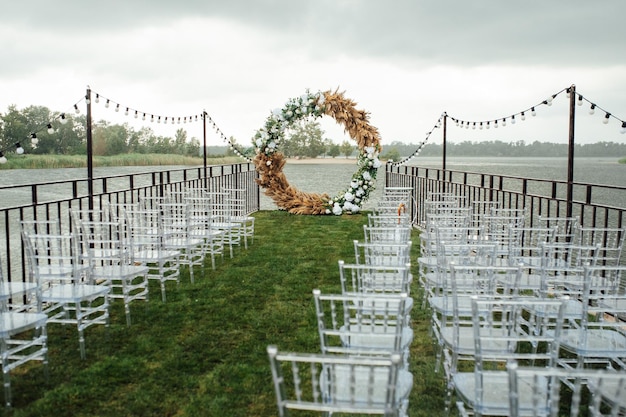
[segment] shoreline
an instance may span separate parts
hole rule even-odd
[[[302,159],[290,158],[286,158],[286,163],[295,165],[318,164],[356,164],[356,158],[336,157],[338,158],[306,158]]]

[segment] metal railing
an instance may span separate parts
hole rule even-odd
[[[578,217],[580,224],[589,227],[623,227],[626,208],[626,187],[596,184],[543,179],[524,178],[504,175],[469,172],[412,166],[386,164],[385,187],[409,187],[413,189],[412,196],[415,203],[411,208],[411,217],[418,228],[424,226],[425,216],[422,203],[433,193],[445,192],[464,197],[468,202],[481,200],[496,201],[504,208],[524,208],[529,218],[528,225],[533,226],[538,215],[549,217],[567,217],[569,207],[573,217]],[[571,188],[573,198],[568,199],[568,192]]]
[[[203,167],[145,172],[93,178],[91,181],[86,178],[6,186],[0,186],[0,259],[5,278],[10,281],[27,279],[26,261],[20,233],[20,221],[36,219],[45,220],[59,220],[63,231],[71,233],[70,213],[72,209],[103,208],[110,204],[133,203],[145,196],[163,196],[169,191],[179,191],[189,187],[202,188],[209,190],[236,189],[246,189],[245,198],[245,206],[248,214],[259,210],[260,202],[260,190],[255,181],[257,174],[254,164],[250,163],[219,165]]]

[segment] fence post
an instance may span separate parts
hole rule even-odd
[[[87,109],[86,118],[87,160],[87,174],[88,196],[88,206],[89,210],[93,210],[93,197],[94,193],[93,186],[93,149],[92,126],[91,103],[91,90],[88,85],[86,93],[86,107]]]

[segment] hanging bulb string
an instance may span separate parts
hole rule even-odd
[[[249,162],[253,162],[253,160],[244,154],[242,150],[237,147],[237,144],[232,143],[221,130],[214,121],[208,113],[204,110],[203,114],[207,119],[207,120],[211,125],[214,130],[220,137],[224,142],[228,144],[230,148],[234,151],[235,154],[245,159]]]
[[[549,97],[526,109],[510,115],[509,116],[486,120],[478,121],[472,121],[464,120],[450,116],[450,119],[454,121],[458,127],[488,129],[491,127],[497,128],[500,126],[506,126],[507,119],[512,123],[516,123],[516,116],[519,116],[521,120],[525,120],[525,117],[530,113],[533,117],[536,113],[536,108],[543,105],[551,106],[553,100],[560,94],[566,91],[569,92],[570,87],[567,87],[549,96]]]
[[[435,130],[436,129],[440,128],[442,120],[446,115],[445,111],[441,115],[431,130],[426,133],[426,138],[421,142],[417,148],[410,156],[406,157],[400,161],[396,162],[390,162],[392,166],[398,166],[403,165],[407,163],[415,157],[417,157],[424,147],[430,138],[430,137]]]
[[[590,105],[589,112],[592,115],[597,111],[604,113],[604,118],[608,120],[608,119],[613,118],[621,123],[623,129],[625,127],[626,121],[617,117],[613,114],[604,108],[589,100],[578,92],[576,92],[577,97],[577,103],[579,106],[582,105],[583,101],[588,103]]]
[[[20,154],[24,153],[24,149],[20,144],[30,140],[32,145],[36,146],[38,142],[38,135],[46,131],[50,134],[54,133],[53,123],[57,121],[64,124],[67,119],[67,115],[71,110],[59,113],[55,115],[47,122],[42,124],[29,133],[29,136],[25,137],[13,144],[0,148],[0,157],[4,157],[5,152],[15,148],[16,153]],[[84,96],[69,108],[74,110],[78,109],[78,104],[84,100]]]
[[[195,114],[187,116],[168,116],[160,115],[144,111],[128,106],[122,104],[91,90],[91,99],[97,104],[103,101],[105,108],[113,108],[115,112],[123,112],[125,116],[131,116],[137,119],[141,117],[142,120],[149,120],[150,122],[154,122],[168,124],[192,123],[201,120],[202,114]]]

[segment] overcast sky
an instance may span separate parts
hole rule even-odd
[[[380,129],[383,146],[394,141],[421,143],[443,111],[461,120],[482,121],[506,118],[537,104],[574,83],[582,96],[619,118],[626,121],[626,1],[622,0],[253,0],[119,0],[97,1],[75,0],[21,0],[3,2],[0,18],[0,113],[13,103],[20,107],[43,105],[54,111],[69,111],[77,101],[84,112],[86,87],[119,104],[151,114],[177,116],[199,114],[204,108],[225,134],[246,145],[273,109],[281,107],[290,98],[311,91],[340,89],[371,114],[371,123]],[[489,130],[448,128],[449,140],[510,140],[568,142],[568,98],[561,92],[550,106],[538,106],[536,117],[502,128]],[[614,118],[603,125],[604,111],[589,115],[589,102],[577,109],[577,143],[600,141],[626,141],[626,134],[620,134],[621,122]],[[94,120],[126,121],[101,103],[92,107]],[[331,118],[321,119],[328,135],[339,141],[344,139]],[[202,137],[202,127],[198,124],[186,126],[189,136]],[[209,145],[224,144],[216,134],[210,133]],[[441,142],[439,130],[429,140]],[[147,124],[157,132],[166,127]]]

